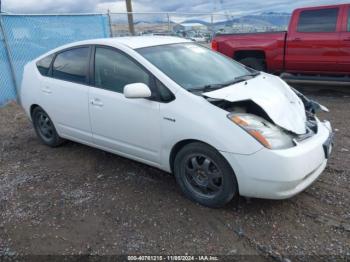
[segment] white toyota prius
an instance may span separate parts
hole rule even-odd
[[[332,131],[329,121],[322,122],[314,115],[318,110],[328,110],[290,87],[279,77],[250,69],[225,56],[187,40],[179,38],[149,36],[89,40],[66,45],[51,51],[28,63],[24,69],[21,92],[21,104],[32,121],[39,139],[45,144],[52,147],[60,146],[65,140],[71,140],[117,154],[173,173],[184,194],[191,199],[209,207],[222,206],[239,194],[248,197],[275,199],[285,199],[299,193],[315,181],[325,168],[332,146]]]

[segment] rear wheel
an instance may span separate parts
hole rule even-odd
[[[220,207],[231,201],[234,196],[238,193],[238,188],[236,179],[231,167],[221,154],[213,148],[203,143],[191,143],[180,150],[175,158],[174,167],[174,171],[177,182],[185,195],[189,198],[205,206],[212,207]]]
[[[32,116],[33,125],[37,135],[42,142],[46,145],[50,146],[51,147],[56,147],[62,144],[65,140],[60,137],[59,136],[52,121],[48,115],[42,108],[38,107],[37,107],[33,109]]]
[[[241,63],[249,67],[259,71],[266,71],[266,66],[264,60],[264,59],[252,57],[247,57],[240,60],[238,61]]]

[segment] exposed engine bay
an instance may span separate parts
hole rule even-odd
[[[206,97],[207,101],[216,106],[230,113],[245,113],[255,115],[260,117],[271,123],[275,123],[264,110],[252,100],[247,100],[234,102],[230,102],[226,100],[216,99]],[[296,94],[302,101],[304,105],[305,109],[305,113],[307,118],[306,124],[306,128],[307,132],[305,134],[301,134],[297,135],[292,132],[285,130],[291,136],[298,142],[306,139],[313,136],[315,133],[316,135],[318,130],[317,122],[316,113],[320,111],[328,111],[328,109],[316,102],[308,98],[298,91],[294,89],[293,90]]]
[[[200,94],[210,103],[228,112],[227,117],[255,138],[267,148],[278,149],[289,148],[296,145],[300,142],[317,134],[319,121],[315,115],[319,110],[328,111],[328,109],[316,102],[308,98],[295,89],[291,87],[278,77],[269,74],[261,73],[261,74],[249,80],[241,82],[222,88]]]

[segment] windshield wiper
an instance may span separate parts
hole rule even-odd
[[[219,84],[210,84],[200,87],[190,89],[189,91],[192,92],[196,93],[197,92],[207,92],[217,90],[222,88],[228,86],[241,82],[245,81],[260,74],[261,73],[257,71],[249,74],[241,75],[243,76],[236,77],[231,81]]]
[[[252,72],[254,73],[247,74],[237,77],[235,77],[233,81],[229,82],[227,82],[224,86],[232,85],[240,82],[246,81],[259,75],[260,75],[260,72],[256,71],[258,72]]]
[[[222,84],[222,87],[224,87],[235,84],[241,82],[246,81],[250,79],[255,77],[261,73],[259,72],[252,72],[254,73],[247,74],[237,77],[236,76],[233,80]]]
[[[259,73],[261,72],[257,71],[255,72],[254,72],[240,76],[235,78],[235,80],[239,80],[243,79],[244,80],[248,80],[257,76],[261,74]]]
[[[224,84],[209,84],[201,87],[193,88],[190,90],[188,91],[199,92],[197,91],[203,92],[207,92],[216,90],[221,88],[225,86]]]

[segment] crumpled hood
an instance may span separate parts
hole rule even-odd
[[[260,75],[252,79],[242,82],[217,90],[203,93],[204,96],[216,99],[222,99],[231,102],[236,102],[240,101],[251,100],[263,109],[275,124],[296,134],[306,134],[306,115],[304,105],[300,98],[299,98],[285,82],[278,77],[264,73],[261,73]]]

